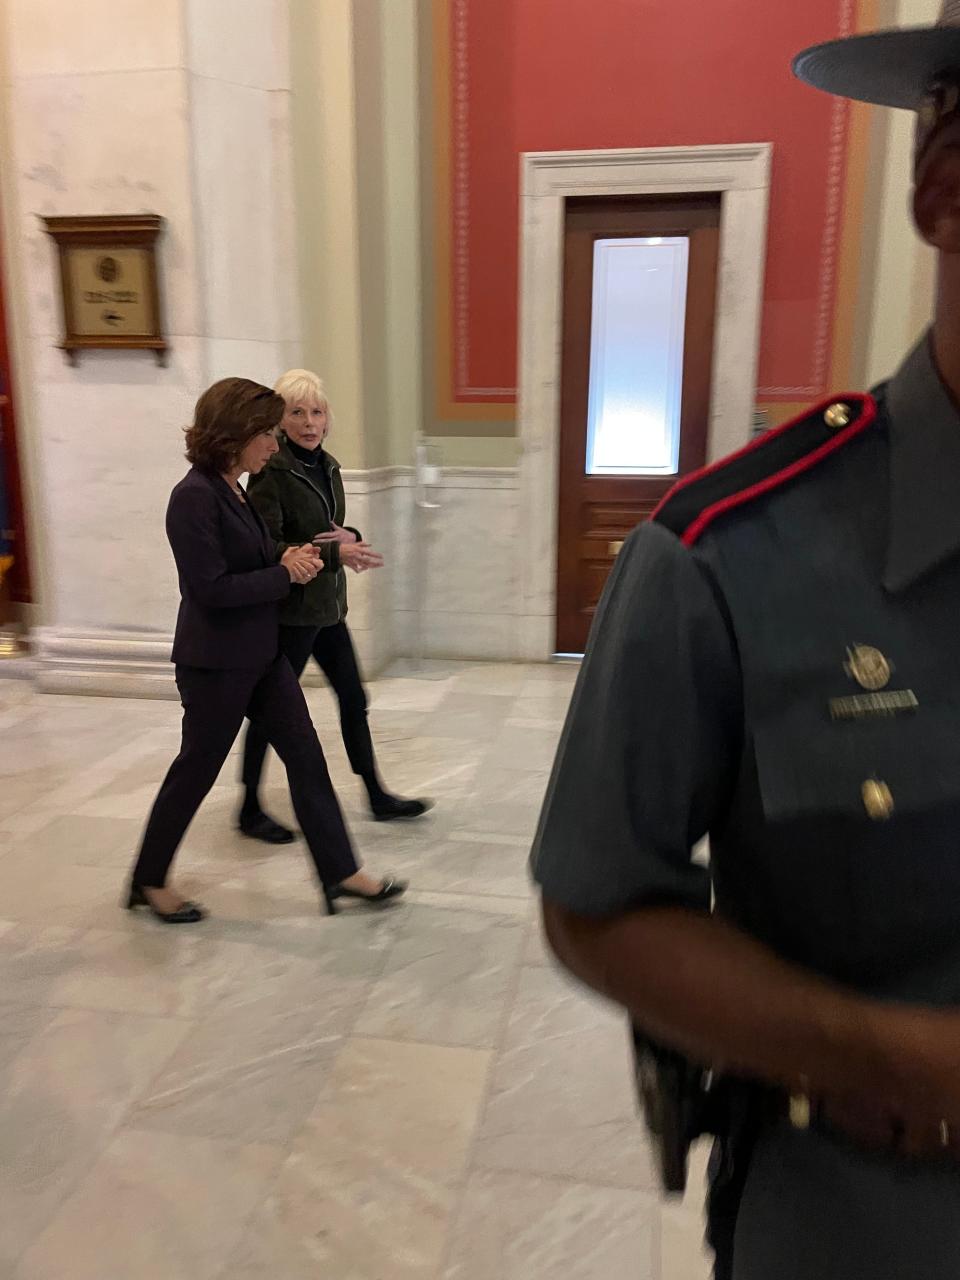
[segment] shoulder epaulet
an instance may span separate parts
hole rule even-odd
[[[681,480],[667,495],[651,518],[669,529],[691,547],[718,518],[790,482],[809,471],[869,428],[877,417],[877,404],[870,395],[856,394],[825,402],[778,428],[768,431],[739,451]]]

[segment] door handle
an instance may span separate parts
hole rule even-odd
[[[615,559],[618,556],[624,545],[623,539],[618,541],[612,541],[608,543],[608,554]]]

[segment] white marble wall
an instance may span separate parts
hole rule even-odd
[[[198,253],[202,264],[209,381],[238,373],[272,385],[278,374],[299,361],[299,302],[297,290],[292,162],[288,0],[186,0],[186,62],[189,74]]]
[[[268,381],[299,358],[290,166],[287,0],[89,0],[79,12],[72,0],[2,0],[0,20],[5,27],[4,166],[7,278],[20,293],[14,315],[21,436],[24,447],[31,549],[40,589],[41,683],[61,687],[75,668],[62,657],[79,643],[102,663],[111,644],[121,666],[135,646],[163,639],[172,630],[177,587],[163,532],[163,513],[170,487],[184,471],[181,434],[198,393],[213,379],[234,372]],[[72,369],[57,349],[61,321],[55,252],[39,221],[42,215],[146,212],[161,213],[168,224],[160,246],[162,287],[171,358],[164,369],[147,353],[89,353]]]
[[[427,494],[433,510],[420,510],[411,468],[344,472],[348,520],[386,557],[383,569],[359,575],[348,573],[349,625],[365,675],[374,677],[397,659],[416,657],[506,661],[522,659],[528,620],[522,616],[519,481],[514,469],[443,469],[439,484]],[[41,687],[50,691],[167,698],[176,697],[169,660],[170,627],[177,601],[175,584],[170,582],[158,612],[164,621],[155,633],[136,628],[118,630],[77,624],[36,629]],[[157,546],[162,568],[168,570],[170,557],[165,544]],[[322,683],[322,677],[308,669],[307,684]]]
[[[448,468],[442,471],[440,483],[428,496],[435,510],[415,511],[415,554],[421,557],[418,567],[423,576],[421,592],[412,591],[401,605],[399,632],[405,637],[408,653],[422,649],[423,656],[489,660],[511,660],[519,657],[520,570],[518,477],[514,469]],[[422,616],[414,612],[422,602]]]
[[[521,654],[518,481],[515,470],[445,468],[427,497],[433,509],[421,510],[412,474],[408,468],[386,468],[371,472],[346,472],[344,477],[349,520],[386,558],[384,569],[348,578],[350,628],[366,672],[374,675],[395,659],[415,657],[514,660]]]
[[[413,506],[413,477],[407,468],[384,468],[368,472],[347,472],[344,477],[348,524],[360,530],[365,540],[384,555],[385,563],[382,569],[358,575],[348,572],[349,625],[363,668],[368,675],[375,675],[395,658],[404,654],[397,623],[400,606],[408,590],[411,559],[411,514]]]

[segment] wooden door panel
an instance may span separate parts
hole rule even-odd
[[[620,545],[634,527],[648,518],[679,477],[704,465],[709,421],[721,198],[708,195],[682,198],[568,200],[565,239],[560,456],[560,490],[557,583],[557,652],[582,652],[600,595]],[[655,236],[688,236],[690,251],[685,327],[679,468],[677,475],[669,477],[586,475],[594,243],[600,238]]]

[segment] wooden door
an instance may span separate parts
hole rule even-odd
[[[571,199],[567,203],[565,237],[557,590],[557,653],[575,654],[584,652],[591,621],[612,564],[626,535],[649,516],[678,478],[705,465],[710,408],[721,207],[719,194],[684,197],[602,198]],[[642,237],[678,238],[687,241],[688,252],[678,452],[671,474],[589,474],[587,461],[596,242]]]

